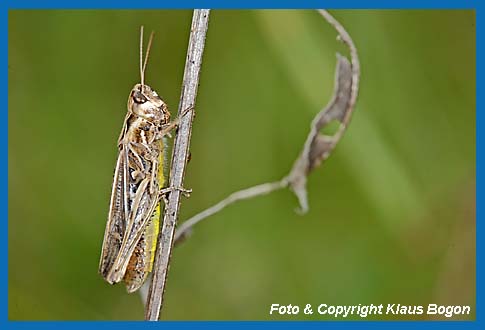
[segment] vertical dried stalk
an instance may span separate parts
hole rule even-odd
[[[176,189],[168,196],[168,202],[165,208],[163,224],[160,234],[153,271],[153,276],[148,295],[145,314],[145,320],[158,321],[163,303],[163,297],[174,239],[175,226],[179,211],[181,192]],[[199,77],[209,17],[210,10],[206,9],[194,9],[191,29],[181,95],[178,111],[179,117],[187,109],[195,107],[195,103],[199,81]],[[170,187],[182,188],[185,170],[189,149],[194,111],[192,110],[181,118],[174,144],[169,181]]]

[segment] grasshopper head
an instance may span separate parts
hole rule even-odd
[[[167,124],[170,120],[170,114],[166,104],[151,87],[145,84],[136,84],[130,94],[128,101],[128,109],[133,113],[155,124]]]

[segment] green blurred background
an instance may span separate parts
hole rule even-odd
[[[453,319],[475,318],[475,13],[471,11],[426,11],[338,10],[332,12],[350,32],[358,48],[362,67],[361,90],[350,128],[328,161],[309,177],[310,213],[301,217],[294,212],[298,202],[289,191],[280,191],[267,196],[233,205],[199,225],[190,239],[174,250],[162,318],[181,320],[328,319],[323,315],[269,316],[270,304],[421,304],[472,305],[472,315]],[[157,31],[145,80],[160,93],[175,113],[178,104],[192,11],[9,11],[9,319],[40,320],[142,319],[143,307],[139,294],[127,295],[123,285],[110,286],[97,274],[97,270],[117,152],[116,143],[126,111],[126,101],[131,87],[139,81],[138,62],[139,27]],[[288,171],[303,145],[312,118],[331,96],[337,52],[348,53],[335,39],[336,33],[316,12],[307,10],[212,11],[203,63],[186,185],[194,190],[190,199],[183,200],[181,219],[185,219],[238,189],[280,178]]]

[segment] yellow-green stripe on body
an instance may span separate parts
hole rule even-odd
[[[137,245],[133,254],[130,259],[124,278],[124,281],[127,287],[127,291],[131,293],[137,290],[141,287],[152,270],[159,232],[161,213],[161,204],[158,203]],[[164,169],[165,156],[164,154],[165,150],[163,142],[161,140],[160,145],[161,150],[160,154],[158,170],[158,179],[160,188],[164,187],[165,182]]]

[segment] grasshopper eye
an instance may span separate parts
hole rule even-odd
[[[135,103],[143,104],[144,103],[148,100],[147,99],[142,93],[138,91],[134,91],[132,96]]]

